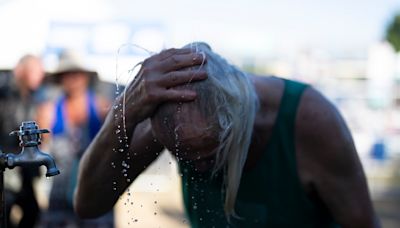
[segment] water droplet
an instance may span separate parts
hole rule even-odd
[[[124,152],[124,148],[123,150],[122,148],[118,150],[120,153]],[[120,141],[122,141],[121,139]]]
[[[138,222],[138,219],[135,219],[134,222]]]
[[[157,201],[154,201],[154,204],[157,204]]]
[[[131,179],[129,178],[128,177],[126,181],[128,182],[131,182]]]
[[[197,205],[194,205],[193,208],[195,211],[197,209]]]
[[[118,128],[115,132],[117,134],[121,132]]]
[[[157,212],[154,212],[154,215],[157,215]]]
[[[116,191],[118,189],[115,187],[113,187],[113,190]]]

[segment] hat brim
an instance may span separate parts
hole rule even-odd
[[[47,77],[50,83],[51,82],[56,84],[60,84],[62,76],[67,73],[86,73],[90,78],[90,82],[91,84],[94,83],[99,80],[99,77],[97,72],[95,71],[91,71],[83,69],[68,69],[70,70],[59,71],[46,74],[48,75]]]

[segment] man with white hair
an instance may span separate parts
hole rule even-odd
[[[364,174],[349,131],[344,121],[336,109],[323,96],[310,86],[297,82],[274,77],[262,77],[246,73],[229,64],[205,43],[193,43],[182,49],[169,49],[152,56],[144,61],[136,79],[125,90],[125,94],[117,99],[102,128],[81,160],[78,184],[75,196],[75,210],[82,217],[96,217],[110,210],[129,184],[166,148],[176,157],[182,175],[182,188],[185,207],[192,227],[334,227],[338,225],[345,227],[379,227],[371,202]],[[121,170],[109,164],[125,164],[130,167],[125,175],[121,175]],[[126,126],[124,137],[116,137],[120,126]]]

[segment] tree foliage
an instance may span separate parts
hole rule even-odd
[[[386,32],[386,39],[393,47],[396,51],[396,52],[400,52],[400,13],[398,13],[393,19],[389,25]]]

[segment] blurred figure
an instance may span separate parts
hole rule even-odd
[[[74,214],[72,204],[73,193],[76,183],[77,168],[81,157],[83,153],[100,128],[109,106],[109,102],[95,93],[93,89],[95,84],[98,80],[97,73],[84,66],[83,62],[75,52],[71,51],[65,51],[60,57],[59,65],[55,73],[51,76],[57,84],[61,85],[63,95],[54,103],[47,107],[47,112],[41,112],[46,116],[41,116],[42,126],[48,125],[51,130],[51,140],[47,139],[49,143],[49,151],[53,155],[60,170],[61,174],[55,178],[50,192],[49,205],[49,209],[44,220],[45,226],[52,227],[86,227],[88,224],[91,227],[103,226],[101,227],[113,227],[113,217],[112,213],[100,219],[87,221],[80,220]]]
[[[19,153],[21,149],[19,145],[18,137],[14,137],[8,136],[10,132],[18,129],[22,121],[32,120],[36,120],[37,116],[36,114],[38,105],[44,102],[44,91],[39,88],[44,77],[44,69],[41,61],[38,57],[31,55],[25,55],[19,60],[11,75],[2,75],[0,89],[0,105],[2,108],[0,112],[0,149],[6,153]],[[9,171],[5,172],[5,193],[8,217],[8,227],[33,227],[38,219],[40,210],[35,195],[33,184],[33,179],[39,175],[38,167],[24,167],[17,170]],[[22,217],[18,224],[13,224],[10,220],[10,210],[17,205],[22,209]]]

